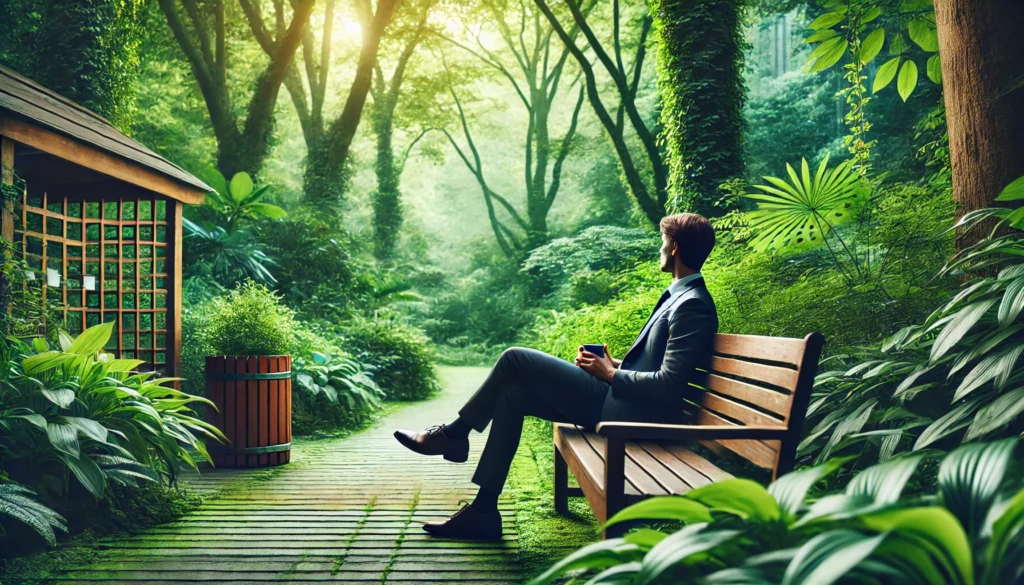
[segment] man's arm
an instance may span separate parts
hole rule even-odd
[[[670,315],[669,336],[663,361],[660,370],[652,372],[631,371],[618,368],[614,371],[611,382],[613,395],[616,399],[631,400],[671,401],[681,397],[693,398],[694,390],[688,386],[697,366],[703,364],[711,350],[714,336],[717,331],[717,320],[711,308],[698,298],[684,300]]]

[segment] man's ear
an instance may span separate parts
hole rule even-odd
[[[677,255],[679,246],[677,242],[673,240],[672,245],[672,249],[671,254],[673,257]]]

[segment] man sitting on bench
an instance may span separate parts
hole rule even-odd
[[[502,525],[497,503],[519,444],[525,415],[592,428],[602,421],[615,421],[682,424],[684,398],[698,399],[697,391],[689,386],[697,368],[707,369],[718,324],[714,302],[699,271],[715,245],[714,231],[707,219],[697,214],[678,214],[665,217],[660,223],[663,242],[660,251],[660,270],[673,274],[673,281],[662,295],[632,346],[620,361],[611,357],[605,344],[602,356],[580,347],[574,364],[529,348],[510,348],[503,353],[485,381],[459,412],[454,422],[418,432],[399,430],[394,433],[398,442],[422,455],[441,455],[450,462],[465,462],[468,458],[470,430],[481,432],[491,423],[491,430],[472,480],[480,488],[474,501],[443,522],[427,522],[423,529],[438,537],[461,539],[501,539]]]

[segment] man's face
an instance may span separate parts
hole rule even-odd
[[[660,270],[664,272],[672,272],[674,265],[674,258],[672,254],[675,244],[671,238],[662,232],[662,245],[660,249]]]

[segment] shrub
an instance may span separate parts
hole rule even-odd
[[[374,320],[356,318],[342,329],[343,347],[361,361],[374,366],[374,378],[388,400],[419,400],[430,396],[440,388],[433,360],[433,354],[428,345],[428,341],[421,331],[393,317],[385,316]]]
[[[373,413],[378,410],[383,393],[374,381],[367,366],[348,356],[326,354],[314,351],[309,358],[299,357],[292,362],[294,396],[297,433],[304,434],[329,427],[333,430],[357,428],[369,420]]]
[[[206,337],[216,355],[282,355],[290,352],[294,339],[294,333],[297,327],[293,312],[282,304],[277,296],[263,285],[248,281],[224,296],[214,299],[207,316]]]
[[[874,583],[987,584],[1017,583],[1024,573],[1024,488],[1016,438],[988,444],[967,444],[946,456],[939,467],[937,493],[908,498],[901,494],[923,458],[919,456],[907,457],[867,468],[851,480],[844,491],[817,499],[806,498],[809,488],[843,464],[842,458],[785,475],[766,488],[747,479],[731,479],[697,488],[682,496],[652,498],[623,510],[608,521],[605,527],[636,520],[681,523],[685,526],[671,534],[648,528],[588,546],[572,554],[530,583],[543,585],[570,571],[597,573],[587,582],[595,584],[698,583],[791,584]]]
[[[0,354],[0,482],[8,479],[25,487],[6,487],[4,502],[0,502],[0,512],[30,521],[37,531],[52,542],[52,534],[46,530],[46,511],[25,501],[37,492],[44,504],[66,500],[65,495],[77,485],[97,499],[105,498],[111,485],[137,487],[140,482],[175,481],[182,464],[195,468],[194,452],[209,461],[201,436],[226,441],[218,430],[196,418],[192,406],[208,401],[165,385],[169,380],[154,378],[155,373],[131,373],[144,362],[132,359],[114,359],[101,352],[112,334],[112,322],[93,326],[73,340],[61,334],[59,350],[50,350],[43,338],[36,338],[31,345],[16,339],[5,339]]]

